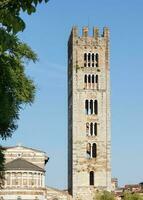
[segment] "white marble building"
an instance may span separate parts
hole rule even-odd
[[[45,184],[45,166],[49,159],[45,152],[39,151],[39,150],[26,147],[19,145],[18,146],[10,147],[5,148],[5,152],[4,150],[6,160],[5,167],[5,181],[4,188],[0,190],[0,200],[45,200],[50,199],[52,200],[57,199],[61,199],[65,200],[70,199],[70,197],[66,191],[62,191],[48,187]]]

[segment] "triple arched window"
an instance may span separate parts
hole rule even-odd
[[[96,114],[97,116],[98,112],[98,104],[97,100],[85,100],[85,111],[86,115],[91,115]]]
[[[97,123],[92,123],[94,122],[88,123],[87,121],[86,126],[86,134],[90,136],[97,136]]]
[[[92,143],[88,143],[87,146],[87,151],[86,151],[88,159],[89,158],[96,158],[97,156],[97,147],[96,143],[90,144]]]
[[[96,85],[97,87],[98,81],[98,75],[90,74],[85,74],[84,79],[84,87],[87,89],[92,89],[97,88]]]
[[[84,67],[98,67],[99,65],[99,54],[97,53],[84,53]]]

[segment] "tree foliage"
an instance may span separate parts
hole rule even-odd
[[[25,73],[25,66],[27,63],[27,61],[31,61],[36,62],[37,60],[37,56],[29,46],[25,43],[21,42],[17,35],[17,33],[24,30],[26,26],[24,21],[20,15],[22,11],[30,15],[36,11],[37,5],[43,2],[48,2],[48,0],[1,0],[0,3],[0,138],[3,139],[10,137],[17,127],[17,121],[19,118],[19,113],[22,108],[23,104],[30,104],[34,101],[35,87],[33,82]],[[4,170],[4,157],[3,152],[1,147],[0,149],[0,171]],[[2,179],[3,173],[0,173],[0,184]]]
[[[0,190],[3,186],[4,182],[4,166],[5,160],[3,152],[3,149],[0,145]]]
[[[123,200],[143,200],[143,196],[142,196],[138,193],[125,192],[123,196]]]
[[[26,75],[24,71],[24,61],[27,60],[31,60],[35,62],[37,58],[36,54],[26,45],[28,44],[21,43],[16,36],[14,36],[15,44],[4,53],[3,52],[0,56],[0,102],[1,100],[0,107],[0,136],[2,139],[6,139],[7,137],[11,136],[13,131],[17,128],[16,121],[19,117],[19,112],[22,107],[22,104],[31,103],[32,103],[34,99],[35,87],[32,80],[28,77]]]
[[[101,191],[103,192],[96,192],[95,197],[94,199],[97,200],[115,200],[115,199],[114,195],[110,192],[106,191]]]
[[[10,136],[11,136],[13,132],[17,127],[16,121],[19,119],[19,112],[23,104],[32,103],[34,99],[35,87],[32,80],[26,75],[24,71],[25,65],[25,61],[31,61],[35,62],[37,60],[37,56],[28,45],[22,42],[18,39],[17,32],[25,30],[25,23],[19,14],[23,11],[30,15],[36,11],[37,5],[43,2],[48,2],[48,0],[1,0],[0,5],[0,138],[5,139]]]
[[[45,2],[45,3],[49,1],[47,0],[1,0],[0,5],[0,23],[4,26],[5,26],[7,31],[9,32],[11,31],[14,33],[18,33],[16,32],[23,31],[25,28],[25,23],[21,17],[20,18],[20,13],[21,11],[25,12],[30,15],[31,14],[35,12],[36,12],[36,8],[39,3]]]

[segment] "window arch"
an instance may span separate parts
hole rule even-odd
[[[88,75],[88,83],[91,83],[91,75]]]
[[[89,132],[89,123],[86,123],[86,133],[88,136]]]
[[[96,67],[100,66],[99,65],[99,56],[97,52],[95,56],[96,63]]]
[[[94,102],[94,114],[98,114],[98,103],[96,99]]]
[[[86,89],[87,88],[87,84],[88,80],[87,79],[87,75],[85,75],[84,78],[84,88]]]
[[[92,75],[92,83],[96,82],[95,81],[94,78],[95,80],[95,76],[93,75]]]
[[[91,56],[90,52],[89,54],[88,52],[88,60],[90,63]]]
[[[91,144],[89,142],[87,145],[87,150],[86,151],[88,158],[91,158]]]
[[[97,154],[97,147],[96,143],[93,143],[92,148],[92,157],[95,158],[96,158]]]
[[[84,83],[87,83],[87,75],[85,75],[84,78]]]
[[[95,80],[96,83],[98,83],[98,75],[96,75]]]
[[[91,100],[93,99],[89,100],[85,100],[85,114],[87,115],[98,114],[98,104],[97,100]]]
[[[89,176],[89,185],[94,185],[94,172],[92,171],[90,171]]]
[[[90,100],[90,113],[92,116],[93,112],[93,100]]]
[[[93,133],[93,123],[90,123],[90,134],[92,137]]]
[[[88,101],[87,99],[85,102],[85,113],[88,115],[89,110]]]
[[[87,61],[87,55],[88,54],[84,53],[84,61]]]
[[[96,67],[94,66],[98,67],[99,65],[99,57],[98,53],[84,53],[84,66],[87,67],[87,66],[90,67]]]
[[[97,123],[94,123],[94,135],[97,136]]]
[[[84,77],[84,86],[86,89],[90,89],[91,88],[92,89],[97,88],[98,79],[98,75],[92,74],[85,74]]]
[[[94,62],[94,53],[92,53],[92,62]]]

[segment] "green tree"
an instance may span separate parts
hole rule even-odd
[[[16,130],[17,126],[17,120],[19,119],[19,115],[20,111],[25,104],[31,104],[34,100],[35,90],[35,86],[33,82],[25,73],[25,66],[28,60],[29,61],[37,62],[37,56],[27,44],[20,41],[17,34],[19,32],[24,30],[26,26],[24,21],[20,15],[21,12],[25,12],[30,15],[36,11],[37,5],[43,2],[48,2],[48,0],[1,0],[0,3],[0,139],[6,139],[12,136],[12,133]],[[0,171],[4,171],[4,157],[3,152],[1,147],[0,149]],[[0,182],[2,182],[3,174],[2,172],[0,175]]]
[[[95,195],[94,200],[115,200],[115,199],[114,195],[110,192],[106,191],[101,191],[103,192],[96,192]]]
[[[123,200],[143,200],[143,196],[142,196],[138,193],[125,192],[123,196]]]

